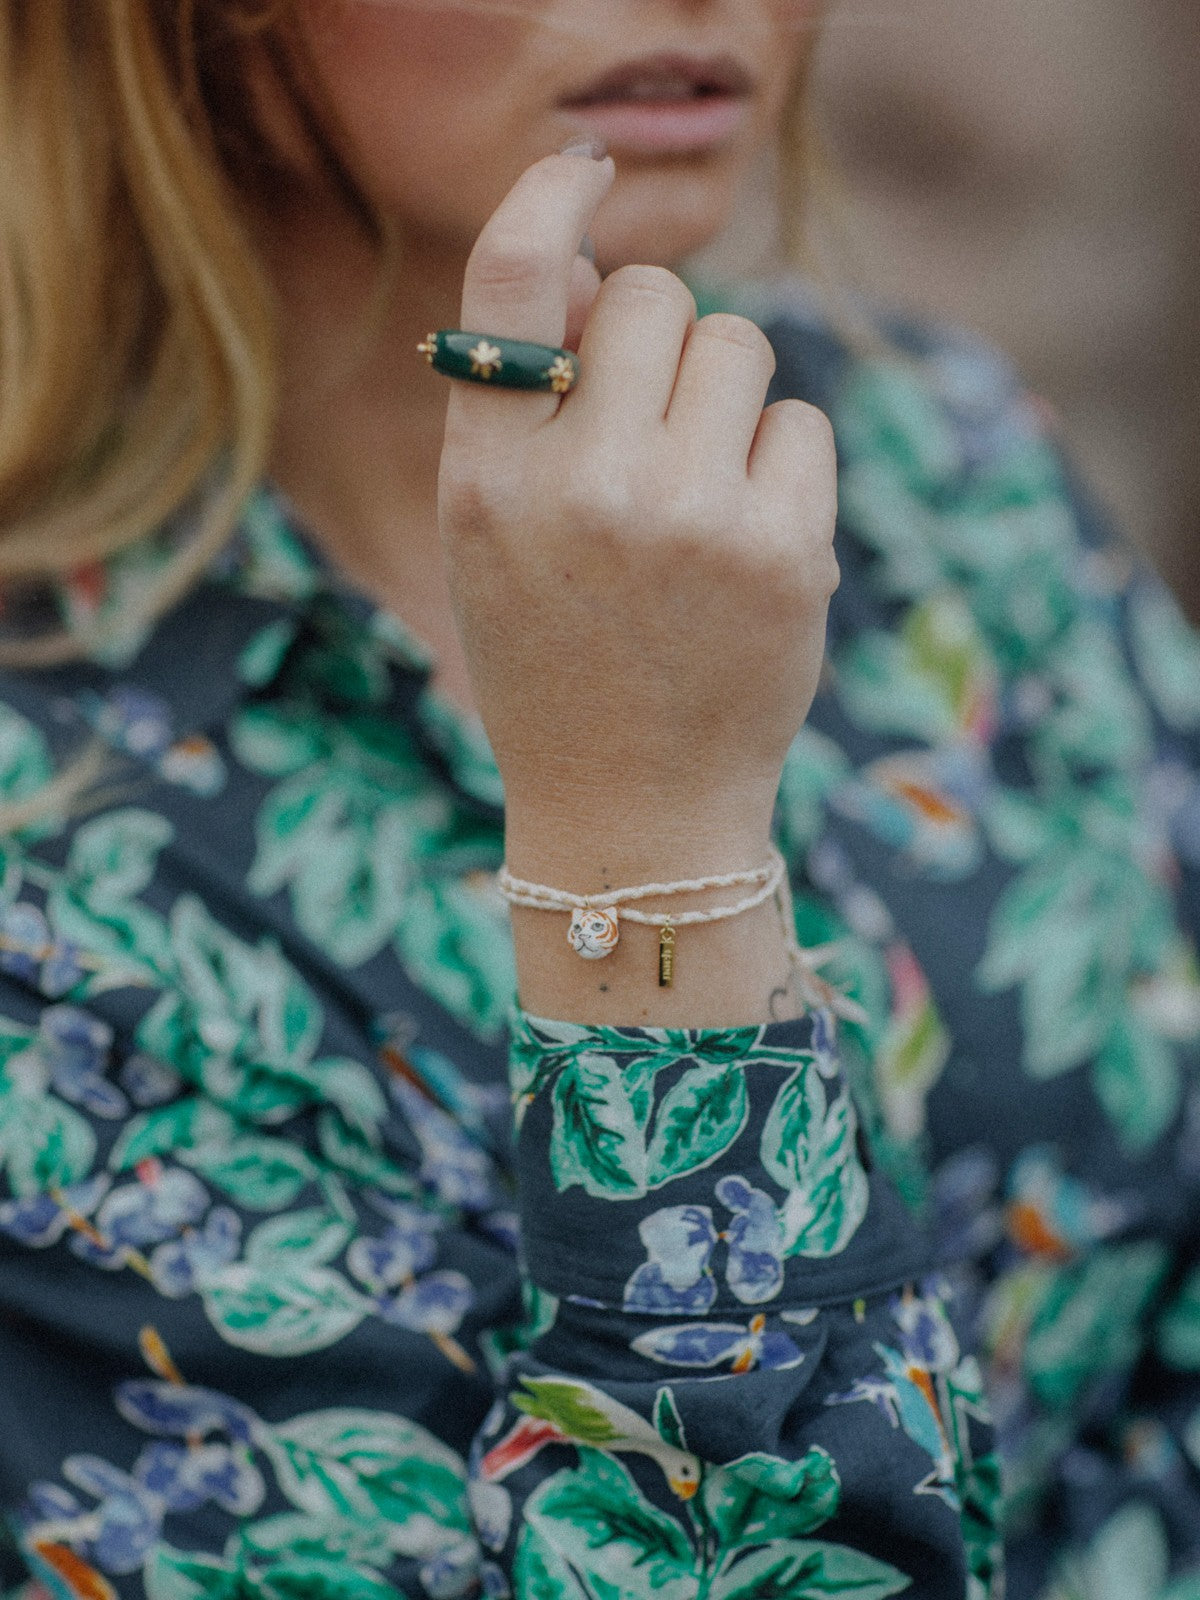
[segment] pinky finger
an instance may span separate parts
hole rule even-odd
[[[789,547],[803,552],[806,581],[812,592],[826,602],[839,585],[840,575],[833,545],[837,515],[837,462],[833,431],[824,413],[799,400],[787,399],[768,406],[761,416],[748,464],[750,480],[768,504],[783,509],[790,534]]]
[[[788,498],[802,492],[815,513],[826,499],[829,508],[835,508],[837,464],[833,432],[825,413],[799,399],[785,399],[768,406],[761,415],[751,449],[748,464],[748,474],[764,493],[777,492]]]

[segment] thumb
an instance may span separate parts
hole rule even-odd
[[[569,285],[565,334],[563,344],[566,349],[578,354],[583,332],[593,304],[601,286],[601,278],[595,265],[582,253],[575,257],[572,267]]]

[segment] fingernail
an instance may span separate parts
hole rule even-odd
[[[594,265],[596,261],[596,251],[594,242],[590,234],[585,234],[582,239],[578,249],[578,253]]]
[[[580,138],[576,137],[561,148],[560,154],[585,157],[599,161],[605,159],[608,153],[605,141],[598,138]]]

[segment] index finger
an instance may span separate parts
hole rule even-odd
[[[586,144],[580,153],[558,153],[534,163],[520,177],[483,228],[472,251],[465,273],[460,326],[465,330],[559,347],[565,338],[573,263],[580,245],[616,174],[611,156],[596,160]],[[459,381],[453,385],[452,407],[468,407],[476,421],[482,409],[510,418],[516,409],[534,426],[558,406],[557,396],[513,395],[516,405],[495,406],[495,388],[485,394],[482,387]]]

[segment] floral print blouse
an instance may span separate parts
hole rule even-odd
[[[1200,1095],[1197,1091],[1200,647],[1161,590],[1099,536],[1053,447],[1044,414],[990,353],[958,337],[901,331],[893,357],[854,355],[795,287],[745,301],[777,345],[776,394],[811,398],[833,417],[842,459],[841,586],[832,608],[826,682],[786,765],[776,814],[803,943],[822,952],[810,1009],[800,1022],[698,1031],[572,1026],[515,1009],[512,950],[494,875],[502,859],[502,791],[485,739],[432,692],[422,646],[332,575],[270,485],[251,498],[231,548],[163,622],[136,638],[122,618],[186,529],[68,581],[58,602],[91,649],[83,663],[0,679],[0,805],[20,804],[82,750],[103,753],[84,797],[7,829],[0,856],[0,1589],[81,1600],[467,1600],[809,1600],[829,1596],[1000,1597],[1005,1537],[1010,1596],[1174,1600],[1200,1594]]]

